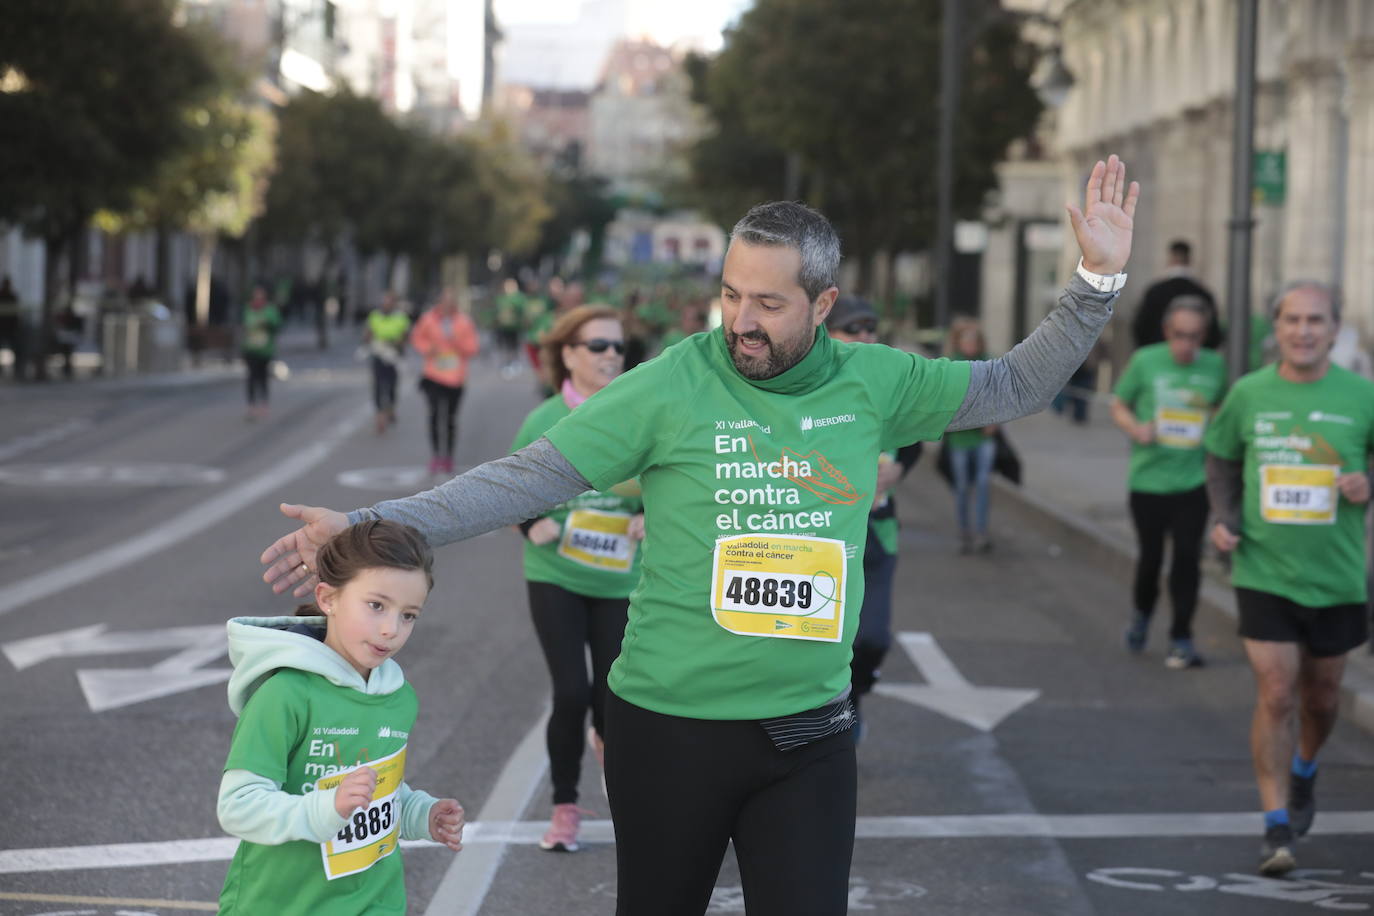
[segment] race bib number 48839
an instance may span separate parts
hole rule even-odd
[[[320,844],[325,874],[330,880],[367,870],[380,860],[394,853],[398,849],[401,811],[399,790],[403,780],[406,749],[402,749],[389,756],[362,764],[377,771],[377,782],[373,800],[366,808],[361,807],[353,812],[347,824],[331,840]],[[348,773],[342,773],[317,781],[317,791],[336,787]]]
[[[837,642],[842,638],[844,618],[845,560],[844,541],[834,539],[800,536],[739,535],[718,540],[714,551],[711,595],[713,617],[722,628],[739,635]]]

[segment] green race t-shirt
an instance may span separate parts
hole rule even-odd
[[[964,450],[978,448],[988,437],[980,426],[972,429],[950,431],[945,434],[945,444],[948,448]],[[967,361],[971,358],[957,353],[954,361]],[[978,359],[984,359],[986,356],[979,356]]]
[[[1205,436],[1205,449],[1223,459],[1244,462],[1242,536],[1233,561],[1233,585],[1276,594],[1309,608],[1366,601],[1364,507],[1352,504],[1338,493],[1336,478],[1342,473],[1366,471],[1374,437],[1374,383],[1333,364],[1322,379],[1308,383],[1286,381],[1272,364],[1241,378],[1230,391]]]
[[[1211,409],[1221,400],[1226,388],[1226,369],[1222,356],[1214,350],[1200,349],[1194,362],[1185,366],[1174,361],[1166,341],[1143,347],[1133,354],[1113,393],[1129,407],[1138,421],[1155,423],[1155,441],[1149,444],[1132,443],[1128,484],[1130,491],[1159,494],[1187,492],[1205,484],[1205,453],[1201,445]]]
[[[241,349],[243,353],[254,356],[272,358],[275,353],[276,336],[281,323],[281,316],[275,305],[268,304],[259,309],[248,307],[244,308]]]
[[[588,491],[545,514],[560,525],[563,537],[546,545],[536,545],[526,539],[524,546],[524,567],[526,580],[554,584],[580,595],[604,598],[628,597],[640,580],[639,544],[624,533],[630,518],[641,511],[641,499],[636,495],[623,495],[609,489]],[[571,411],[561,394],[555,394],[533,410],[521,426],[512,445],[512,452],[532,443]]]
[[[593,486],[602,488],[637,475],[641,479],[646,528],[640,583],[631,596],[627,630],[608,683],[624,700],[660,713],[707,719],[762,719],[812,709],[839,695],[849,683],[850,651],[863,598],[862,559],[880,450],[939,437],[967,394],[970,364],[931,360],[878,345],[837,343],[819,331],[806,358],[772,380],[748,381],[733,367],[721,330],[694,336],[620,377],[548,431],[548,439]]]
[[[395,844],[364,870],[328,879],[321,844],[296,840],[272,847],[241,840],[232,861],[220,897],[220,914],[302,913],[315,915],[406,914],[406,899],[400,843],[400,792],[390,799],[384,796],[404,779],[404,751],[418,712],[418,699],[409,684],[388,695],[368,695],[349,687],[335,685],[317,674],[284,668],[268,679],[249,699],[236,726],[225,769],[243,769],[280,783],[283,791],[298,796],[314,790],[317,782],[369,762],[379,770],[378,793],[363,820],[368,836],[361,829],[346,840],[335,838],[340,845],[375,841],[393,831]],[[330,865],[338,872],[357,866],[358,862],[338,857]],[[401,772],[394,771],[398,752]],[[386,774],[377,765],[386,760]]]

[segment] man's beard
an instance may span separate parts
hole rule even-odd
[[[742,334],[736,334],[727,330],[725,334],[729,353],[736,368],[745,378],[759,380],[772,378],[786,371],[802,360],[808,352],[813,341],[814,334],[800,336],[789,344],[777,344],[761,328]],[[739,350],[739,339],[762,341],[767,345],[767,349],[757,356],[748,356]]]

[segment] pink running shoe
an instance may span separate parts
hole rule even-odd
[[[443,459],[443,465],[442,470],[443,472],[451,475],[454,471],[454,464],[452,456],[448,456]]]
[[[431,458],[428,467],[428,473],[433,474],[437,474],[441,472],[443,468],[443,459],[437,456]]]
[[[551,823],[539,844],[542,849],[548,851],[575,852],[579,848],[578,835],[582,813],[576,804],[567,803],[554,806]]]

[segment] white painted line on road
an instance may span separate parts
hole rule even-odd
[[[484,830],[482,823],[511,822],[523,813],[548,766],[544,738],[549,711],[547,707],[510,757],[478,817],[478,821],[464,831],[464,850],[455,857],[432,897],[425,916],[477,916],[499,868],[509,841],[509,830]],[[471,837],[475,839],[474,848],[467,847]]]
[[[993,729],[1008,716],[1039,697],[1040,690],[974,686],[966,679],[940,647],[933,635],[927,632],[900,632],[896,638],[927,683],[919,684],[880,682],[873,688],[877,693],[923,707],[986,732]]]
[[[94,424],[88,419],[71,419],[54,427],[38,432],[23,436],[0,445],[0,461],[7,461],[22,453],[42,447],[88,429]]]
[[[0,891],[0,900],[41,903],[86,904],[105,906],[134,906],[144,908],[173,909],[216,912],[219,908],[217,903],[207,902],[133,898],[105,897]],[[93,909],[82,911],[63,911],[68,914],[94,914]],[[49,913],[44,916],[61,916],[61,914]]]
[[[276,488],[306,473],[324,460],[372,414],[369,407],[351,413],[320,439],[271,468],[184,512],[180,516],[127,540],[0,588],[0,615],[4,614],[126,566],[202,531],[257,501]]]
[[[1001,839],[1029,837],[1062,840],[1203,837],[1243,837],[1259,839],[1263,820],[1258,812],[1209,813],[1046,815],[1037,814],[859,817],[855,825],[858,840],[907,839]],[[233,837],[143,843],[0,850],[0,874],[156,866],[231,860],[239,841]],[[428,910],[431,914],[476,913],[476,908],[454,910],[455,900],[470,907],[479,907],[507,845],[535,845],[548,825],[544,820],[519,821],[482,818],[464,828],[464,851],[457,855]],[[485,808],[522,809],[544,773],[543,720],[514,753]],[[1374,835],[1374,811],[1321,811],[1309,835]],[[605,819],[582,821],[579,839],[590,843],[614,842],[612,823]],[[403,848],[445,848],[431,841],[402,841]],[[472,878],[473,886],[452,887],[458,880]]]

